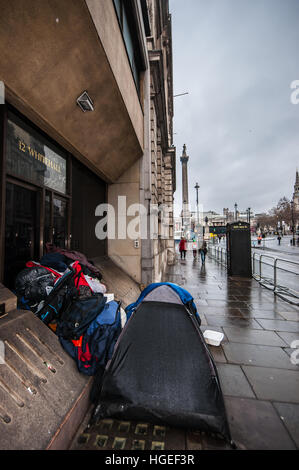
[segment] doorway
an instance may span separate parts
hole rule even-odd
[[[26,267],[26,262],[30,260],[38,259],[39,255],[40,205],[40,191],[33,187],[20,185],[7,181],[6,186],[5,231],[4,283],[9,289],[14,289],[16,274]]]
[[[45,195],[45,207],[44,230],[44,244],[50,243],[60,248],[69,248],[69,200],[58,195],[51,191],[46,190]]]

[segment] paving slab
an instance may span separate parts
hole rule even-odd
[[[284,350],[288,355],[290,358],[294,353],[294,349],[290,348],[283,348]],[[298,356],[296,352],[296,356],[299,360],[299,353]],[[299,352],[299,349],[298,350]]]
[[[250,293],[243,293],[241,294],[233,294],[234,299],[240,301],[250,302],[250,301],[252,298],[252,294]],[[232,295],[231,293],[228,295]]]
[[[210,299],[209,297],[207,301],[209,306],[221,307],[228,308],[226,307],[238,309],[240,308],[244,308],[248,307],[248,304],[245,302],[236,301],[224,299],[223,300],[217,299]]]
[[[275,311],[279,313],[279,309],[281,311],[285,310],[286,311],[290,311],[289,307],[284,305],[284,304],[279,303],[279,304],[273,301],[274,302],[271,302],[267,300],[262,300],[258,302],[250,302],[249,306],[254,310],[266,310]]]
[[[264,329],[269,330],[283,331],[290,332],[298,332],[299,334],[299,322],[298,322],[283,320],[260,319],[258,319],[258,320],[259,323]]]
[[[295,403],[299,403],[299,370],[288,370],[276,368],[269,368],[249,366],[241,366],[255,393],[259,399]]]
[[[294,404],[282,403],[273,403],[273,404],[280,416],[284,424],[288,430],[296,445],[299,450],[299,405]]]
[[[273,331],[257,330],[249,328],[235,327],[226,327],[224,326],[223,330],[229,342],[245,343],[253,345],[258,345],[273,346],[284,347],[286,342],[281,338]]]
[[[208,325],[213,326],[218,326],[222,327],[227,326],[237,326],[242,328],[246,328],[257,329],[262,330],[262,327],[254,319],[250,318],[244,318],[227,316],[207,315],[205,317]]]
[[[201,321],[201,325],[206,325],[208,324],[206,318],[206,316],[205,315],[201,313],[200,316]]]
[[[245,398],[225,397],[225,401],[228,419],[230,426],[232,437],[236,443],[240,443],[248,450],[295,450],[296,446],[291,438],[282,421],[271,403],[263,401]]]
[[[225,342],[223,345],[225,355],[229,363],[260,366],[263,367],[273,367],[285,369],[295,369],[299,367],[292,364],[288,355],[284,352],[282,348],[278,347],[259,345],[244,344],[240,343]]]
[[[199,309],[199,313],[203,313],[205,315],[213,315],[222,316],[220,315],[226,316],[244,318],[246,317],[246,314],[240,312],[240,310],[236,308],[223,307],[219,308],[220,307],[206,306],[201,306]]]
[[[217,370],[219,375],[222,391],[224,395],[231,396],[244,397],[251,398],[255,398],[255,395],[243,371],[240,366],[229,364],[217,364]]]
[[[292,342],[297,341],[299,340],[299,334],[297,333],[287,332],[277,331],[276,333],[283,339],[288,346],[290,346]]]
[[[226,363],[227,361],[226,359],[221,345],[217,346],[213,346],[209,345],[209,349],[212,354],[213,358],[216,363]]]
[[[283,318],[280,314],[275,311],[269,310],[254,310],[250,308],[246,309],[248,310],[242,309],[240,309],[241,313],[241,314],[246,315],[250,317],[258,319],[258,318],[265,319],[274,319],[283,320]]]
[[[186,450],[225,450],[230,450],[230,448],[225,441],[218,438],[217,439],[210,436],[208,436],[204,433],[200,432],[195,432],[187,431],[186,434]]]
[[[299,322],[299,312],[282,312],[282,311],[278,314],[286,320]]]
[[[202,292],[198,293],[199,297],[205,300],[225,300],[223,301],[229,300],[233,301],[231,300],[237,301],[237,300],[236,296],[230,295],[232,296],[228,296],[225,292],[222,292],[218,291],[220,292],[205,293]]]
[[[205,299],[201,299],[197,298],[193,301],[195,302],[196,306],[198,309],[203,306],[208,306],[208,304],[206,300]]]

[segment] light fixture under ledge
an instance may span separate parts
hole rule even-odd
[[[77,99],[77,103],[82,110],[84,112],[89,111],[94,111],[93,102],[86,91],[84,91]]]

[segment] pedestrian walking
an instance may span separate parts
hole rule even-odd
[[[198,246],[196,241],[197,240],[193,239],[192,246],[193,254],[193,258],[196,259],[197,255]]]
[[[207,244],[204,240],[203,242],[199,251],[200,251],[201,259],[203,265],[205,263],[205,259],[207,252]]]
[[[281,237],[279,234],[277,238],[278,242],[278,245],[282,244],[281,243]]]
[[[187,244],[187,243],[184,237],[182,237],[180,241],[179,246],[180,255],[181,259],[185,259],[186,258]]]

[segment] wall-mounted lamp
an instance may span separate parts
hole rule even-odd
[[[77,103],[83,112],[90,111],[94,111],[93,102],[87,92],[88,91],[84,91],[77,99]]]

